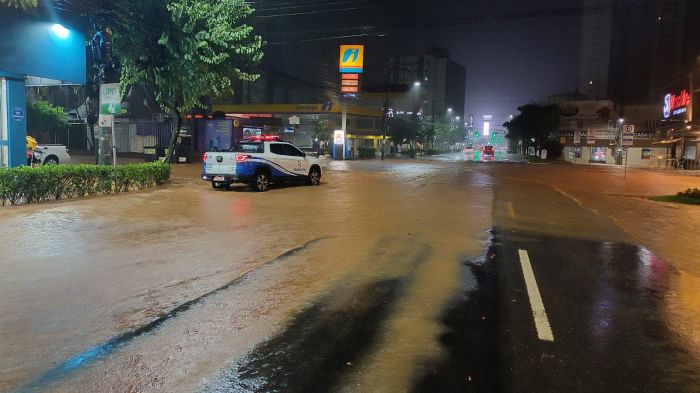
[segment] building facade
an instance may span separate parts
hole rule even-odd
[[[86,62],[85,43],[82,34],[53,22],[37,20],[8,11],[0,11],[0,55],[0,167],[26,165],[26,138],[27,134],[26,103],[26,82],[29,77],[43,78],[45,83],[56,85],[65,84],[85,84]]]

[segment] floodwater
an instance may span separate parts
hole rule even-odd
[[[175,166],[172,184],[155,190],[46,204],[0,208],[0,391],[17,392],[344,392],[530,391],[533,386],[550,386],[555,391],[611,390],[624,376],[642,391],[692,391],[700,365],[700,244],[694,238],[700,231],[700,207],[659,204],[643,196],[669,194],[697,184],[696,178],[629,169],[626,180],[619,168],[539,165],[463,161],[458,153],[435,160],[327,161],[321,187],[282,185],[263,193],[252,193],[242,186],[223,192],[198,179],[199,165]],[[517,257],[520,249],[529,251],[556,339],[551,345],[537,341]],[[608,370],[601,358],[617,366]]]
[[[242,188],[218,192],[196,178],[197,166],[180,168],[172,185],[156,190],[57,203],[0,209],[0,316],[0,391],[117,392],[214,390],[232,383],[231,367],[254,347],[296,321],[304,321],[313,310],[335,321],[322,329],[330,346],[332,337],[357,337],[343,367],[353,367],[351,372],[335,373],[328,383],[341,383],[349,391],[406,391],[414,381],[418,365],[444,355],[437,339],[443,328],[440,318],[454,295],[462,286],[463,261],[480,256],[486,250],[491,224],[492,191],[489,177],[454,163],[373,162],[369,163],[333,163],[333,170],[326,170],[321,187],[282,186],[265,193],[254,193]],[[298,345],[302,348],[323,340],[314,333]],[[361,321],[352,330],[337,321]]]

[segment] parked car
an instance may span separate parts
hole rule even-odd
[[[495,152],[494,146],[490,145],[487,145],[482,148],[482,152],[484,156],[493,156]]]
[[[475,150],[472,145],[466,145],[464,149],[464,154],[469,155],[473,155],[475,151]]]
[[[44,165],[57,164],[64,164],[70,162],[71,158],[65,145],[51,144],[45,144],[47,145],[38,144],[34,150],[35,155],[36,159]]]

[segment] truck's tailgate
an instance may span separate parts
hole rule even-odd
[[[206,159],[204,167],[204,173],[208,175],[236,175],[236,168],[235,153],[229,152],[206,152]]]

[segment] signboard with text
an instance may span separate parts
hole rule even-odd
[[[596,138],[596,131],[592,129],[588,129],[587,131],[586,138],[587,144],[595,144]]]
[[[574,144],[580,144],[581,142],[581,132],[577,131],[575,131],[573,136],[574,142]]]
[[[356,73],[358,74],[363,73],[364,55],[364,45],[340,45],[339,70],[340,73]]]
[[[337,145],[344,145],[345,143],[345,131],[343,130],[335,130],[334,133],[334,144]]]
[[[622,137],[622,146],[632,146],[634,141],[634,125],[625,125],[623,126]]]
[[[100,107],[99,114],[107,115],[108,114],[117,114],[121,113],[121,99],[120,88],[119,83],[111,83],[107,84],[100,84]]]
[[[663,111],[663,115],[665,119],[672,117],[687,117],[686,113],[687,113],[689,105],[691,104],[691,97],[687,90],[683,89],[677,94],[669,93],[664,96]]]

